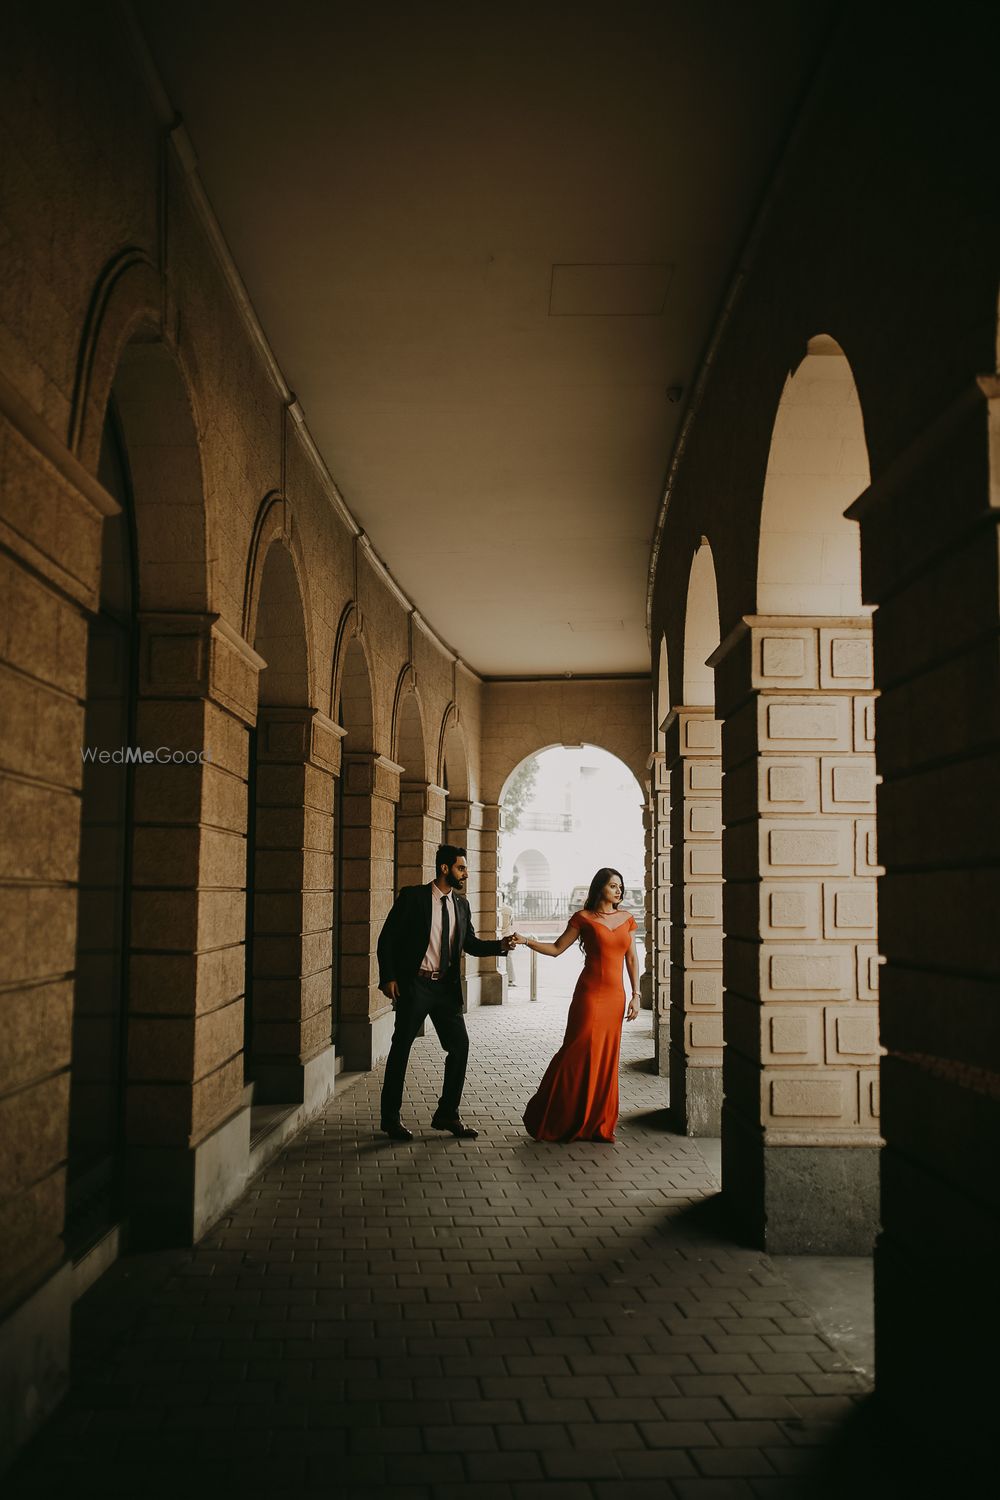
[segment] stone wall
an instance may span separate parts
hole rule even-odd
[[[130,698],[135,742],[204,752],[198,764],[138,764],[129,783],[128,1028],[119,1205],[135,1241],[178,1243],[200,1233],[244,1188],[252,1098],[316,1108],[334,1084],[330,983],[344,991],[338,1052],[367,1067],[386,1052],[392,1014],[376,987],[373,946],[392,895],[395,805],[409,768],[394,760],[394,706],[402,677],[418,704],[419,736],[408,741],[419,781],[436,789],[440,739],[448,716],[461,723],[474,793],[478,790],[482,682],[445,650],[394,585],[327,474],[207,218],[182,130],[157,115],[115,5],[40,6],[7,19],[1,112],[5,275],[0,286],[0,529],[3,611],[0,633],[0,815],[5,831],[0,901],[4,937],[0,1003],[0,1317],[6,1317],[3,1353],[15,1393],[0,1441],[5,1450],[42,1418],[65,1381],[69,1304],[62,1243],[77,933],[77,893],[88,639],[102,593],[102,521],[120,510],[98,474],[112,404],[129,468],[137,563],[126,629],[135,631],[137,676]],[[352,641],[360,643],[368,706],[365,730],[339,724],[342,668]],[[275,548],[292,560],[280,569],[295,607],[261,624],[258,593]],[[249,972],[246,879],[247,828],[253,815],[257,882]],[[248,976],[253,986],[253,1045],[248,1050],[244,1009]],[[268,680],[267,710],[258,719],[258,681]],[[335,828],[340,775],[350,781]]]
[[[912,1422],[949,1423],[974,1443],[989,1429],[989,1412],[954,1378],[998,1332],[964,1310],[996,1306],[988,1260],[997,1254],[997,1176],[984,1167],[1000,1150],[1000,1036],[988,990],[1000,977],[992,810],[997,806],[997,282],[1000,259],[990,108],[997,32],[987,8],[966,5],[930,26],[899,27],[895,14],[847,7],[754,224],[687,415],[658,528],[650,603],[653,671],[666,638],[671,704],[684,703],[685,603],[690,561],[706,538],[715,560],[724,650],[716,656],[716,713],[723,721],[724,1035],[723,1196],[760,1243],[800,1250],[869,1250],[880,1214],[876,1286],[879,1386]],[[848,513],[859,524],[863,603],[874,610],[872,675],[857,668],[865,620],[805,620],[803,584],[768,555],[768,609],[758,599],[761,509],[780,396],[808,350],[833,343],[848,359],[864,424],[870,483]],[[774,615],[777,584],[798,600],[795,615]],[[874,749],[879,851],[875,865],[871,762]],[[785,482],[807,482],[808,464],[786,465]]]

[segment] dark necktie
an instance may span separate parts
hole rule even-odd
[[[448,899],[446,895],[441,902],[442,927],[441,932],[441,952],[439,966],[439,974],[443,978],[450,966],[450,925]]]

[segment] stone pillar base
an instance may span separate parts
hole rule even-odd
[[[65,1264],[0,1323],[0,1473],[6,1469],[19,1449],[49,1417],[68,1388],[70,1356],[70,1321],[73,1299],[73,1274],[71,1264]]]
[[[670,1046],[669,1025],[669,1017],[662,1015],[656,1015],[654,1022],[654,1055],[655,1071],[659,1077],[669,1077],[669,1050]]]
[[[331,1045],[305,1063],[288,1060],[258,1063],[255,1068],[254,1089],[254,1103],[303,1105],[308,1114],[318,1111],[334,1093],[335,1067],[335,1048]]]
[[[506,976],[498,971],[487,970],[480,975],[480,989],[479,1004],[483,1006],[499,1005],[503,1003],[506,997]]]
[[[723,1086],[723,1067],[687,1067],[675,1069],[671,1082],[670,1117],[673,1129],[686,1136],[717,1138],[721,1133]],[[669,1045],[667,1041],[661,1056]]]
[[[373,1017],[342,1017],[337,1026],[337,1052],[343,1059],[344,1070],[350,1072],[369,1071],[387,1056],[391,1042],[394,1025],[394,1012],[390,1006]]]
[[[200,1239],[244,1192],[248,1176],[250,1148],[250,1106],[243,1105],[193,1148],[166,1146],[130,1146],[126,1166],[131,1248],[190,1245]]]
[[[871,1256],[879,1226],[879,1146],[875,1144],[851,1146],[768,1144],[760,1133],[755,1134],[727,1109],[722,1132],[722,1189],[735,1227],[753,1245],[772,1254]]]

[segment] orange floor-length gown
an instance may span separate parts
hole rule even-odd
[[[637,925],[630,914],[611,928],[596,914],[580,910],[570,918],[568,926],[580,933],[587,959],[573,994],[563,1044],[551,1061],[536,1092],[524,1111],[523,1121],[529,1134],[537,1140],[561,1142],[588,1140],[613,1142],[619,1107],[618,1073],[624,1008],[623,963]]]

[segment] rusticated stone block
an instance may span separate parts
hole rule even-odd
[[[689,1050],[701,1052],[708,1050],[718,1054],[713,1060],[715,1065],[721,1065],[721,1055],[723,1044],[723,1018],[721,1014],[693,1015],[687,1019],[687,1041]]]
[[[719,925],[722,919],[722,885],[702,884],[688,886],[685,890],[685,902],[686,906],[685,919],[687,923],[708,923]]]
[[[760,1056],[762,1062],[786,1066],[816,1064],[823,1062],[824,1048],[823,1013],[819,1007],[795,1009],[764,1007],[760,1012]]]
[[[684,995],[686,1008],[722,1011],[723,1001],[723,991],[722,974],[717,969],[713,971],[689,971],[684,976]]]
[[[817,882],[808,880],[788,881],[764,880],[759,887],[759,931],[762,938],[802,940],[819,938],[822,934],[822,888]]]
[[[857,1123],[857,1092],[856,1075],[849,1070],[842,1073],[785,1073],[764,1075],[764,1121],[785,1124],[808,1122],[818,1128],[828,1128]]]
[[[762,627],[753,631],[753,686],[760,689],[769,687],[810,689],[818,686],[818,668],[815,630]]]
[[[822,811],[826,813],[857,814],[875,813],[875,761],[874,756],[854,755],[850,757],[821,757]]]
[[[758,810],[762,813],[809,814],[819,812],[819,767],[815,757],[763,757],[758,762]]]
[[[825,1011],[825,1061],[830,1064],[849,1062],[856,1065],[873,1062],[879,1056],[878,1033],[878,1014],[876,1006],[858,1004],[851,1006],[828,1006]]]
[[[763,752],[783,752],[803,750],[822,752],[848,751],[853,749],[853,720],[852,701],[849,697],[782,698],[769,695],[758,698],[758,748]]]
[[[866,621],[862,629],[846,630],[842,627],[824,627],[819,630],[820,688],[840,690],[853,690],[870,688],[872,684],[872,644],[870,623]]]
[[[858,818],[855,823],[855,873],[860,876],[877,876],[883,872],[878,862],[876,822],[874,818]]]
[[[879,993],[879,977],[881,960],[875,944],[859,944],[856,951],[857,977],[857,988],[858,998],[862,1000],[877,1000]]]
[[[818,945],[807,946],[765,943],[761,947],[762,998],[772,1000],[821,999],[854,999],[855,979],[854,949],[850,946]]]
[[[849,819],[837,820],[827,817],[793,819],[761,818],[759,825],[760,872],[762,876],[789,876],[812,875],[826,876],[849,875],[853,873],[855,860],[854,840],[855,826]]]
[[[869,1068],[860,1068],[858,1075],[859,1099],[859,1120],[861,1125],[873,1129],[878,1129],[880,1114],[880,1070],[878,1066]]]
[[[874,881],[846,880],[842,881],[824,881],[822,885],[823,907],[823,935],[829,939],[875,939],[877,921],[876,906],[876,886]]]

